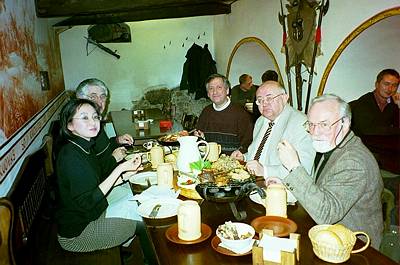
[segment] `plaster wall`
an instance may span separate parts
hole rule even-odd
[[[279,22],[278,15],[280,8],[280,1],[273,1],[242,0],[232,4],[232,14],[215,16],[214,21],[214,34],[215,58],[219,72],[225,73],[229,56],[234,46],[240,39],[251,36],[258,37],[266,43],[276,58],[286,86],[287,82],[284,70],[285,64],[285,56],[281,53],[282,39],[282,27]],[[375,1],[371,0],[357,0],[351,1],[337,0],[330,2],[329,10],[322,23],[322,48],[323,56],[317,57],[315,68],[316,75],[314,77],[311,98],[317,95],[317,91],[323,74],[331,57],[342,42],[351,32],[365,21],[382,11],[391,8],[400,6],[400,0]],[[378,58],[382,56],[387,60],[385,64],[377,63],[373,59],[371,64],[366,62],[361,64],[355,60],[347,59],[345,63],[340,63],[341,72],[349,72],[344,76],[339,74],[329,80],[326,92],[338,94],[348,100],[353,99],[373,89],[374,78],[383,67],[387,67],[400,69],[396,49],[398,34],[395,36],[391,35],[393,42],[388,49],[375,49],[385,43],[388,39],[377,39],[374,46],[368,46],[369,50],[360,42],[353,44],[352,51],[359,53],[363,51],[363,58],[374,56]],[[306,82],[303,86],[303,98],[305,98]],[[308,78],[308,74],[304,73],[303,78]],[[357,93],[351,90],[357,88]],[[283,13],[287,13],[286,7]],[[294,87],[294,79],[291,86]],[[384,26],[379,29],[384,30]],[[248,65],[250,70],[252,65]]]
[[[76,26],[62,33],[60,39],[65,85],[66,89],[74,89],[84,78],[95,77],[101,79],[109,86],[111,97],[109,110],[131,109],[133,100],[138,100],[149,90],[162,87],[173,88],[179,86],[186,53],[193,43],[203,46],[207,43],[212,54],[213,52],[213,18],[209,16],[175,19],[155,20],[129,23],[132,39],[132,43],[104,43],[103,45],[118,53],[122,58],[117,59],[101,50],[90,44],[88,48],[90,55],[86,54],[86,46],[87,26]]]

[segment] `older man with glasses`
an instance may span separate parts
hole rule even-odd
[[[287,103],[288,97],[285,91],[277,81],[266,81],[258,89],[256,93],[256,102],[262,116],[257,119],[253,132],[253,140],[248,149],[248,152],[244,154],[238,150],[233,152],[231,156],[239,160],[243,160],[247,162],[246,166],[249,172],[258,176],[284,178],[289,172],[282,164],[278,157],[277,148],[278,143],[283,139],[289,139],[299,151],[299,156],[301,161],[305,166],[307,172],[311,173],[312,168],[315,155],[315,152],[311,144],[311,139],[303,126],[306,121],[306,116],[293,108]],[[288,201],[295,201],[295,199],[289,194]]]
[[[355,136],[350,128],[351,122],[351,113],[349,105],[340,98],[334,95],[327,94],[313,99],[308,114],[308,119],[306,126],[312,138],[312,145],[317,152],[324,153],[311,177],[298,157],[297,148],[292,145],[290,140],[285,140],[278,144],[279,157],[283,164],[290,173],[282,181],[311,216],[317,224],[331,224],[340,223],[354,231],[365,231],[371,239],[371,244],[374,248],[379,249],[382,236],[383,224],[381,201],[381,196],[383,185],[377,162],[369,150],[364,146],[359,137]]]
[[[95,139],[94,150],[101,161],[106,161],[110,163],[108,158],[111,154],[115,158],[115,162],[120,162],[126,155],[126,151],[125,147],[118,147],[121,145],[133,145],[134,141],[133,137],[129,134],[125,134],[120,136],[109,138],[106,133],[102,124],[99,134]],[[83,80],[77,87],[76,92],[76,97],[83,99],[88,99],[96,103],[99,108],[100,112],[103,116],[105,111],[108,97],[108,89],[104,82],[98,79],[93,78]],[[117,163],[113,163],[110,167],[111,168],[115,167]]]
[[[230,88],[230,84],[228,80],[225,76],[218,74],[213,74],[206,79],[206,86],[207,94],[212,103],[204,108],[200,116],[196,126],[197,130],[194,134],[204,138],[210,142],[216,142],[221,144],[222,153],[227,154],[231,154],[234,150],[239,149],[246,152],[252,138],[253,123],[252,123],[250,114],[245,111],[240,105],[232,102],[228,96]]]

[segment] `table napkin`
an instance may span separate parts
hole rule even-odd
[[[180,190],[174,191],[174,190],[167,187],[154,185],[144,191],[140,194],[133,195],[133,199],[139,201],[139,203],[143,203],[145,201],[155,199],[172,198],[177,199],[180,193]]]
[[[136,201],[133,201],[133,195],[129,183],[125,183],[125,184],[115,187],[112,190],[106,197],[108,204],[106,211],[106,218],[121,218],[134,220],[139,221],[143,221],[142,217],[137,213],[138,205]]]
[[[250,244],[248,246],[240,247],[242,248],[238,248],[232,247],[234,248],[225,245],[225,244],[221,242],[219,245],[219,246],[229,250],[237,254],[244,254],[252,250],[253,245],[255,241],[255,239],[252,239]]]
[[[278,263],[282,262],[281,261],[281,250],[289,252],[293,252],[296,248],[297,244],[297,241],[293,239],[275,237],[267,235],[263,235],[262,239],[260,241],[258,246],[263,248],[263,260],[266,260]]]

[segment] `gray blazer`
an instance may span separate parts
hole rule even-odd
[[[303,167],[299,167],[295,169],[284,179],[284,183],[317,224],[329,224],[340,223],[354,231],[364,231],[370,236],[371,244],[375,249],[379,249],[383,230],[383,223],[381,199],[381,195],[383,188],[383,184],[377,162],[369,150],[364,146],[359,137],[355,136],[351,130],[343,141],[334,150],[322,171],[316,183],[313,178],[309,177]]]
[[[282,178],[289,173],[280,161],[277,150],[278,143],[282,140],[288,140],[297,150],[301,163],[311,175],[311,173],[315,156],[315,152],[312,146],[312,141],[310,136],[306,131],[303,125],[307,119],[304,114],[288,105],[285,105],[283,110],[275,121],[275,124],[261,154],[259,161],[264,166],[264,177],[277,177]],[[262,116],[258,118],[253,131],[253,140],[248,149],[248,151],[245,155],[246,161],[252,160],[268,127],[269,120]]]

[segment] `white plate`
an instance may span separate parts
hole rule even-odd
[[[263,199],[261,197],[257,192],[254,192],[249,195],[250,200],[251,200],[256,203],[259,204],[263,205],[265,208],[265,203]],[[288,204],[294,205],[296,201],[297,201],[293,195],[288,193],[287,201],[287,205]]]
[[[187,177],[189,176],[180,175],[177,180],[177,186],[182,188],[195,190],[195,186],[197,185],[198,181],[193,178]],[[195,182],[192,184],[181,184],[183,183],[189,180],[189,179]]]
[[[138,154],[141,156],[142,162],[143,163],[144,163],[148,162],[146,152],[137,152],[139,153],[134,153],[127,155],[126,155],[124,159],[126,160],[130,160],[131,159]]]
[[[265,204],[264,200],[262,200],[261,196],[257,193],[259,192],[253,192],[255,193],[251,193],[249,196],[250,200],[251,200],[256,203],[259,204],[263,205],[265,208]]]
[[[180,199],[164,198],[160,199],[158,199],[150,200],[146,201],[139,205],[138,209],[137,210],[138,214],[142,216],[142,217],[149,218],[149,216],[155,205],[160,204],[161,206],[155,219],[165,218],[170,217],[177,215],[178,208],[181,201]]]
[[[149,171],[147,172],[143,172],[135,174],[133,173],[124,173],[127,174],[133,174],[133,175],[129,177],[129,181],[133,184],[141,185],[143,186],[147,186],[147,180],[148,178],[152,186],[157,184],[157,173],[155,172]]]

